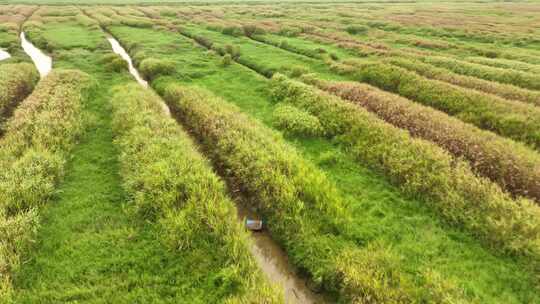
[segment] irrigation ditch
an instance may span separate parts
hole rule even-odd
[[[299,275],[296,270],[289,261],[286,253],[272,238],[268,232],[263,228],[262,230],[250,232],[252,241],[250,245],[250,252],[254,257],[261,271],[264,273],[271,283],[276,285],[283,289],[286,304],[287,303],[310,304],[318,304],[327,302],[323,296],[310,289],[308,280]],[[148,82],[141,77],[139,72],[134,66],[131,58],[124,48],[112,34],[105,29],[103,29],[114,52],[122,57],[128,63],[129,71],[143,88],[149,88]],[[239,219],[244,225],[248,219],[260,219],[256,211],[248,208],[243,202],[245,198],[238,197],[238,195],[230,195],[233,196]],[[164,101],[163,104],[164,110],[170,114],[169,108]]]
[[[0,50],[0,61],[10,58],[11,56],[8,52],[1,49]]]
[[[21,45],[26,54],[30,56],[40,74],[41,78],[45,77],[52,69],[52,58],[44,53],[30,42],[26,38],[25,32],[21,32],[20,35]]]

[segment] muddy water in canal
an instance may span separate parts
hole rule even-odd
[[[308,288],[307,281],[299,276],[289,262],[286,254],[281,248],[270,236],[268,231],[261,231],[251,232],[252,244],[250,251],[255,258],[259,266],[270,282],[279,286],[283,289],[285,298],[285,303],[290,304],[294,303],[303,304],[314,304],[327,303],[321,295],[317,294]],[[238,214],[240,219],[245,223],[245,218],[254,219],[260,219],[255,213],[248,209],[240,203],[237,203]]]
[[[273,284],[280,286],[284,290],[285,302],[288,304],[315,304],[326,303],[322,296],[315,293],[308,288],[306,280],[298,276],[292,266],[289,262],[286,254],[273,240],[265,230],[251,233],[252,241],[250,248],[251,253],[255,258],[261,270]],[[107,37],[108,40],[111,45],[114,52],[119,55],[128,63],[129,71],[139,83],[144,87],[148,87],[148,83],[143,79],[135,68],[129,55],[114,37]],[[258,218],[255,214],[246,208],[241,203],[237,203],[239,217],[244,222],[246,218],[254,219]],[[168,107],[164,104],[164,110],[170,113]]]

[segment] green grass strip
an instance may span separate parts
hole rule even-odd
[[[361,106],[374,113],[384,120],[400,128],[408,130],[411,135],[435,142],[458,158],[463,157],[467,159],[476,173],[489,178],[500,185],[505,190],[513,194],[531,198],[540,203],[540,154],[522,144],[476,127],[432,108],[419,104],[395,94],[383,91],[369,85],[356,82],[333,82],[321,80],[311,75],[303,75],[302,81],[316,86]]]
[[[6,134],[0,142],[0,255],[0,274],[2,278],[0,285],[0,299],[2,303],[9,303],[12,296],[12,276],[21,266],[21,255],[26,254],[34,238],[39,219],[36,209],[49,200],[54,193],[60,180],[64,173],[65,163],[69,154],[82,130],[81,105],[92,83],[89,76],[79,71],[63,70],[55,70],[39,83],[35,91],[21,104],[7,124]]]
[[[527,143],[536,148],[540,148],[540,109],[532,105],[504,99],[491,95],[452,85],[448,83],[423,77],[414,72],[392,65],[381,63],[367,63],[350,71],[359,80],[388,91],[396,93],[423,104],[440,110],[483,129],[489,130],[510,138]]]
[[[477,77],[483,79],[515,85],[524,88],[534,90],[540,90],[540,76],[532,73],[525,72],[501,68],[487,66],[479,64],[453,59],[446,57],[440,57],[435,56],[431,57],[424,58],[425,62],[441,67],[447,68],[456,73]]]
[[[444,81],[455,85],[496,95],[502,98],[517,100],[535,105],[540,107],[540,92],[525,89],[512,85],[490,81],[475,77],[457,74],[443,68],[439,68],[415,59],[403,58],[390,58],[387,62],[418,73],[423,76],[433,79]]]
[[[447,220],[458,223],[488,244],[510,253],[528,256],[537,261],[540,256],[540,208],[531,201],[524,199],[514,200],[494,184],[483,178],[478,178],[472,173],[469,165],[462,161],[457,161],[441,148],[424,140],[412,138],[408,133],[385,122],[363,108],[350,104],[336,97],[310,86],[278,74],[273,77],[273,95],[276,101],[285,101],[305,110],[318,117],[326,132],[332,136],[339,136],[340,140],[358,160],[384,173],[407,194],[424,199]]]
[[[350,220],[340,196],[333,186],[319,170],[303,159],[275,133],[240,113],[237,108],[203,90],[172,85],[165,89],[165,98],[176,115],[200,141],[206,152],[230,181],[237,186],[266,219],[272,236],[285,248],[293,264],[307,274],[321,288],[331,293],[336,293],[344,301],[353,302],[360,298],[395,299],[415,297],[407,292],[407,283],[400,284],[402,274],[399,269],[390,269],[397,258],[383,247],[360,250],[352,242],[348,224]],[[370,251],[376,258],[360,261]]]
[[[193,277],[202,275],[222,277],[212,289],[205,289],[206,301],[212,302],[217,301],[231,303],[280,303],[279,294],[271,289],[250,253],[247,233],[239,222],[233,202],[227,198],[223,184],[212,171],[210,165],[198,152],[188,136],[168,114],[165,103],[151,91],[142,88],[135,84],[117,88],[113,97],[113,128],[117,144],[121,153],[120,161],[124,187],[131,198],[137,212],[145,218],[159,223],[163,231],[162,237],[179,255],[188,255],[200,252],[207,252],[206,256],[213,261],[193,270],[195,273],[184,275]]]

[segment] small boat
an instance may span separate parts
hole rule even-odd
[[[262,220],[258,220],[246,219],[246,223],[245,221],[246,227],[250,230],[254,231],[258,231],[262,230],[263,226],[263,222]]]

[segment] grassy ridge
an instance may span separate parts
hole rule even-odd
[[[440,110],[483,129],[490,130],[503,136],[527,143],[536,148],[540,147],[540,108],[531,105],[499,98],[439,81],[425,78],[415,73],[402,68],[382,63],[367,63],[355,70],[350,70],[358,79],[388,91],[393,92],[423,104]]]
[[[529,256],[534,260],[540,256],[540,223],[539,219],[540,208],[531,201],[523,199],[513,200],[493,184],[474,175],[466,163],[454,160],[448,153],[432,144],[418,139],[414,139],[406,132],[389,125],[362,108],[344,102],[338,98],[299,82],[290,80],[280,74],[273,77],[273,95],[275,100],[288,102],[305,110],[318,117],[328,135],[337,136],[359,160],[383,172],[406,193],[413,196],[422,197],[445,218],[462,225],[472,233],[489,244],[510,253]]]
[[[397,24],[390,24],[384,21],[368,21],[367,25],[373,28],[380,29],[387,32],[383,34],[379,31],[370,31],[378,33],[371,38],[380,41],[382,36],[390,39],[382,39],[382,41],[387,40],[393,44],[406,44],[413,45],[418,48],[442,51],[456,55],[475,56],[481,56],[487,58],[504,58],[522,61],[537,65],[540,61],[538,54],[533,51],[535,47],[529,48],[521,47],[539,43],[533,36],[518,38],[514,36],[508,37],[504,37],[510,33],[504,32],[497,36],[492,36],[486,41],[477,40],[477,38],[489,36],[491,33],[472,34],[477,37],[469,40],[467,36],[471,34],[469,30],[465,32],[461,29],[456,28],[449,31],[441,27],[426,26],[414,27],[408,27],[408,30],[402,31],[402,26]],[[516,45],[508,45],[504,46],[500,42],[505,40],[509,43],[513,40]],[[460,31],[463,35],[456,35],[454,39],[450,38],[456,31]],[[507,22],[501,28],[505,29],[509,27]],[[523,40],[530,40],[528,43]],[[464,16],[456,17],[461,18]]]
[[[269,78],[276,72],[292,72],[297,69],[304,71],[308,71],[315,72],[335,78],[340,76],[330,71],[328,67],[323,61],[304,56],[276,46],[251,39],[246,36],[239,36],[229,35],[200,27],[190,26],[182,26],[180,32],[185,36],[193,39],[207,48],[215,51],[221,55],[229,54],[237,62]]]
[[[453,59],[446,57],[428,57],[424,59],[424,61],[431,64],[449,69],[455,73],[467,75],[498,82],[512,84],[521,87],[533,90],[540,90],[540,76],[531,73],[507,69],[486,66],[479,64]]]
[[[204,272],[216,279],[214,288],[206,290],[206,301],[223,301],[229,303],[279,303],[278,294],[270,288],[249,252],[247,234],[239,223],[233,203],[227,198],[223,185],[214,174],[206,160],[198,153],[188,136],[164,110],[165,105],[160,98],[134,84],[117,88],[112,100],[113,106],[113,128],[121,155],[120,159],[126,192],[131,196],[137,212],[147,219],[159,222],[163,230],[163,237],[177,252],[213,252],[211,268],[197,268],[197,276]]]
[[[14,107],[27,96],[32,92],[39,79],[39,74],[33,65],[28,63],[19,63],[17,64],[6,64],[0,65],[0,125]]]
[[[257,72],[266,77],[272,77],[276,70],[275,68],[265,67],[267,66],[262,65],[255,60],[246,56],[241,56],[241,52],[237,46],[230,45],[230,47],[216,43],[202,35],[193,33],[185,29],[181,29],[181,33],[185,36],[195,40],[199,44],[211,50],[215,51],[219,54],[223,56],[230,56],[231,60],[233,60]]]
[[[78,71],[57,70],[52,72],[40,82],[35,91],[22,103],[8,123],[5,136],[0,142],[0,165],[2,169],[0,176],[0,229],[2,233],[0,252],[0,269],[2,277],[0,288],[0,298],[4,303],[9,301],[11,296],[11,276],[20,266],[20,256],[26,252],[35,236],[38,219],[36,208],[45,203],[52,196],[64,170],[64,165],[69,153],[82,129],[81,104],[92,83],[88,75]]]
[[[468,57],[464,59],[470,62],[499,68],[519,70],[520,71],[532,73],[540,73],[540,68],[538,65],[530,64],[523,62],[512,60],[500,58],[495,58],[473,57]]]
[[[540,141],[540,134],[536,131],[540,124],[540,111],[533,106],[514,101],[498,98],[494,96],[426,79],[412,72],[405,76],[400,72],[404,70],[394,71],[394,77],[401,77],[400,81],[405,83],[398,87],[411,94],[415,94],[426,103],[436,103],[449,112],[458,113],[460,118],[483,128],[496,131],[500,134],[535,145]],[[279,65],[280,60],[286,57],[293,57],[291,54],[280,56],[281,59],[271,60],[266,58],[255,60],[253,54],[257,54],[258,47],[247,43],[239,38],[229,38],[225,35],[220,35],[202,30],[192,30],[192,32],[183,29],[182,33],[193,38],[201,44],[222,54],[219,50],[221,46],[214,41],[228,41],[239,46],[241,51],[239,56],[235,57],[237,62],[250,68],[267,77],[271,76],[277,71],[284,71],[292,74],[296,72],[293,64],[287,66]],[[369,81],[373,79],[372,83],[378,83],[382,86],[393,86],[396,80],[381,84],[385,78],[381,76],[379,68],[373,68],[369,71],[362,67],[362,72],[353,74],[360,74]],[[306,62],[303,69],[298,73],[300,74],[310,71],[316,71],[321,73],[321,77],[333,79],[337,78],[315,64]],[[520,92],[514,93],[512,89],[504,91],[514,96],[517,94],[529,100],[536,100],[534,92],[516,88]],[[422,80],[425,85],[423,90],[408,90],[415,83]],[[370,71],[375,74],[369,77]],[[496,107],[491,106],[496,102]],[[449,91],[455,94],[447,94]],[[531,94],[523,94],[524,91]]]
[[[300,136],[319,136],[324,134],[322,126],[319,121],[318,118],[304,111],[292,106],[286,105],[280,105],[274,109],[273,115],[274,125],[279,129],[283,130],[285,134]]]
[[[513,43],[512,39],[495,35],[488,32],[471,32],[464,29],[449,29],[442,27],[417,27],[405,25],[390,21],[372,21],[367,23],[368,26],[390,32],[393,32],[407,35],[408,34],[416,34],[422,37],[430,38],[433,37],[449,38],[447,37],[457,38],[463,41],[490,43],[498,41],[505,43]],[[528,38],[524,38],[525,43],[537,43],[538,41],[532,37]],[[488,54],[489,50],[483,51]],[[495,52],[498,50],[494,50],[491,52]]]
[[[40,228],[34,250],[25,252],[25,262],[15,276],[16,303],[67,302],[104,303],[164,302],[215,303],[228,296],[231,303],[252,301],[259,302],[259,296],[273,300],[277,297],[255,270],[246,271],[247,255],[246,248],[230,238],[245,238],[245,232],[233,230],[221,240],[204,238],[189,239],[187,231],[180,231],[180,217],[173,217],[173,206],[168,210],[162,210],[162,214],[174,228],[167,233],[158,223],[136,216],[130,211],[135,208],[124,194],[119,173],[118,159],[119,155],[113,142],[110,101],[114,85],[133,82],[124,65],[119,65],[100,29],[88,28],[73,21],[52,22],[44,17],[43,27],[30,36],[38,40],[47,37],[47,45],[51,46],[56,66],[83,69],[100,81],[82,110],[92,127],[81,135],[81,142],[74,150],[69,162],[65,181],[59,186],[55,202],[42,210],[43,224]],[[218,214],[211,218],[198,218],[204,222],[198,226],[202,232],[209,226],[205,219],[234,221],[228,208],[218,208]],[[187,208],[186,215],[199,215],[202,209]],[[155,170],[160,170],[163,163],[158,163],[145,177],[154,176]],[[167,149],[166,153],[179,161],[186,155],[174,154]],[[179,234],[187,237],[191,243],[183,244]],[[166,184],[174,178],[167,176],[160,180]],[[164,194],[165,188],[154,188],[146,184],[155,191]],[[71,36],[62,30],[62,23],[71,31]],[[195,230],[188,218],[185,228]],[[221,253],[227,243],[232,251]],[[245,289],[254,285],[260,293]],[[198,202],[194,196],[191,207],[198,206]],[[216,224],[220,231],[230,226]],[[170,189],[173,196],[182,189]],[[139,202],[150,197],[141,197],[138,191]],[[135,126],[133,134],[142,129]],[[198,246],[185,249],[198,242]],[[195,182],[194,190],[201,185]],[[140,176],[131,176],[133,181]]]
[[[269,230],[287,251],[292,263],[308,274],[317,285],[327,291],[339,294],[341,299],[348,302],[354,302],[365,298],[386,299],[415,298],[405,283],[400,282],[402,274],[396,269],[391,271],[389,263],[396,258],[382,248],[370,248],[376,257],[362,263],[355,263],[354,259],[369,255],[367,250],[358,250],[349,240],[352,236],[347,227],[348,218],[339,195],[323,174],[307,162],[301,159],[298,154],[275,134],[261,125],[243,115],[234,107],[206,92],[196,89],[179,87],[172,85],[165,89],[166,99],[177,116],[200,141],[205,150],[226,175],[250,200],[267,220]],[[378,276],[373,280],[372,275]]]
[[[321,48],[317,49],[312,49],[300,47],[288,43],[287,40],[281,40],[274,39],[270,36],[257,34],[258,35],[252,35],[248,37],[261,42],[272,45],[291,52],[313,58],[318,59],[323,59],[327,58],[325,50]]]
[[[305,82],[316,85],[320,88],[366,108],[388,122],[400,128],[408,130],[412,135],[435,142],[457,157],[465,157],[471,164],[474,171],[495,181],[504,189],[513,194],[532,198],[540,203],[540,155],[522,144],[498,136],[490,132],[481,130],[460,120],[428,107],[413,102],[397,95],[391,94],[367,85],[353,82],[326,82],[307,75],[301,79]]]
[[[326,282],[338,282],[326,288],[348,295],[346,300],[361,302],[441,302],[536,303],[538,296],[528,268],[512,258],[493,255],[465,233],[445,223],[418,200],[408,199],[398,190],[385,182],[385,178],[354,160],[332,141],[321,137],[309,138],[288,134],[286,140],[297,148],[301,159],[311,159],[352,205],[350,230],[358,246],[347,247],[337,255],[334,269],[324,272]],[[110,140],[110,127],[107,123],[109,84],[115,81],[114,73],[99,71],[103,81],[99,96],[93,104],[94,113],[100,113],[96,129],[88,135],[90,144],[78,151],[71,172],[76,172],[60,193],[59,208],[51,208],[51,220],[44,228],[44,245],[36,256],[39,261],[26,269],[24,273],[34,279],[25,299],[29,303],[43,301],[66,301],[97,302],[105,300],[116,302],[151,301],[165,299],[198,302],[217,294],[226,294],[230,288],[211,289],[217,283],[234,281],[235,274],[226,273],[215,276],[201,272],[201,276],[192,278],[193,268],[211,268],[203,263],[210,260],[205,253],[192,256],[185,250],[180,258],[174,259],[175,253],[155,245],[164,236],[160,226],[151,224],[141,228],[121,211],[123,199],[116,163],[116,154]],[[173,70],[166,71],[167,77],[183,84],[195,84],[204,86],[240,106],[242,110],[266,123],[270,129],[274,106],[268,101],[267,81],[234,63],[222,64],[214,53],[194,47],[190,41],[170,39],[158,25],[152,31],[147,22],[135,13],[136,18],[116,23],[139,26],[147,31],[127,30],[118,31],[128,34],[126,40],[138,41],[133,45],[134,53],[146,52],[139,57],[153,79],[173,65]],[[237,8],[232,6],[222,12],[213,8],[174,8],[179,11],[188,10],[198,11],[205,18],[216,12],[215,19],[257,18],[277,14],[273,7],[264,7],[262,11],[248,7],[239,8],[237,16],[228,14]],[[307,62],[289,59],[285,52],[275,52],[273,47],[243,49],[254,61],[283,63],[280,69],[298,61],[306,71]],[[315,14],[306,11],[298,22],[309,22],[315,15],[322,26],[331,31],[333,25],[352,20],[352,8],[332,20],[323,21],[330,6]],[[89,60],[91,70],[101,70],[99,61],[93,60],[95,52],[56,53],[63,63]],[[297,112],[285,119],[305,126],[306,121],[315,122],[315,116],[293,107]],[[72,42],[68,33],[58,30],[47,39],[62,35],[66,42]],[[285,9],[278,21],[298,17]],[[314,249],[332,250],[332,241]],[[154,55],[162,62],[141,60]],[[60,18],[54,17],[43,24],[47,27]],[[124,8],[114,7],[114,11],[121,15]],[[216,292],[207,296],[205,290]],[[78,38],[81,31],[73,31]],[[228,43],[236,39],[222,39]],[[134,9],[126,8],[130,15]]]
[[[540,92],[524,89],[511,85],[488,81],[479,78],[457,74],[443,68],[438,68],[429,64],[427,64],[418,60],[402,58],[391,58],[387,62],[418,73],[423,76],[430,78],[448,82],[455,85],[480,91],[487,93],[496,95],[503,98],[517,100],[533,104],[533,105],[540,106]]]
[[[386,178],[342,151],[342,147],[324,138],[304,138],[290,135],[285,138],[290,145],[294,145],[303,158],[315,163],[335,185],[351,207],[347,210],[351,215],[350,233],[360,244],[352,250],[357,253],[340,256],[339,266],[343,268],[356,264],[363,268],[359,275],[366,280],[355,287],[356,292],[395,299],[396,294],[407,295],[401,298],[436,302],[441,297],[458,299],[464,302],[477,300],[488,302],[505,301],[509,303],[535,302],[537,298],[529,267],[522,265],[511,258],[493,255],[493,251],[479,245],[478,241],[455,226],[451,227],[419,200],[408,198],[398,189],[389,184]],[[268,94],[268,80],[235,63],[222,67],[219,56],[196,45],[190,40],[168,31],[119,27],[114,27],[113,32],[127,46],[134,57],[143,58],[142,54],[151,54],[163,60],[176,62],[176,72],[156,79],[156,85],[170,81],[204,87],[238,106],[245,113],[272,128],[274,120],[273,114],[276,107]],[[288,53],[280,53],[276,60]],[[260,57],[262,62],[267,57]]]

